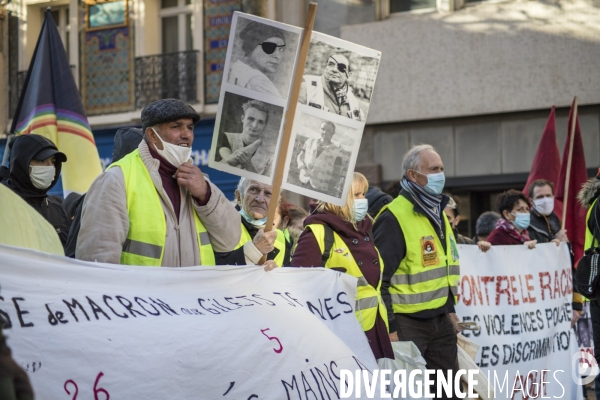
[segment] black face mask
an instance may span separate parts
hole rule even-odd
[[[269,54],[267,55],[273,54],[276,50],[277,48],[281,48],[281,52],[285,46],[286,45],[277,45],[276,43],[270,42],[261,42],[260,45],[264,53]]]

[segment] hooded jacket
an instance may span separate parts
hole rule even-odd
[[[577,197],[583,208],[588,209],[593,205],[595,200],[600,196],[600,175],[589,179],[582,187],[582,188],[578,194]],[[598,229],[595,225],[595,221],[600,221],[600,211],[597,201],[593,208],[592,214],[588,220],[587,225],[591,232],[594,232],[594,228]]]
[[[3,180],[2,183],[11,189],[42,215],[55,229],[64,247],[70,227],[70,222],[61,206],[62,200],[54,196],[48,196],[47,192],[56,185],[59,178],[62,167],[61,157],[57,157],[54,164],[56,170],[54,179],[47,189],[39,189],[35,187],[31,181],[29,173],[29,166],[32,159],[39,153],[44,150],[51,149],[58,151],[55,145],[48,139],[40,135],[32,134],[19,136],[10,144],[10,158],[9,177]]]
[[[365,196],[368,200],[369,207],[368,209],[368,213],[373,219],[377,216],[382,208],[393,201],[393,197],[388,194],[384,192],[379,188],[375,186],[370,186]]]

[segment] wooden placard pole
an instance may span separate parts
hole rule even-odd
[[[301,41],[300,49],[292,85],[291,93],[289,99],[289,105],[285,115],[284,131],[280,146],[276,164],[272,189],[271,200],[268,209],[265,230],[267,232],[273,230],[273,223],[277,209],[280,196],[286,159],[291,138],[293,124],[297,106],[300,89],[303,78],[307,56],[308,54],[317,7],[316,3],[310,2]],[[266,260],[266,255],[263,256],[258,264],[263,264]]]
[[[573,111],[571,125],[570,130],[569,151],[568,155],[566,175],[563,204],[561,227],[564,231],[566,224],[566,220],[567,206],[569,198],[570,173],[571,171],[573,150],[574,142],[575,130],[577,118],[578,106],[578,100],[575,96],[573,104]]]

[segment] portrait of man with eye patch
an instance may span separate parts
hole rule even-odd
[[[350,79],[352,76],[352,67],[347,57],[342,54],[331,54],[327,59],[323,75],[304,75],[299,97],[299,103],[330,112],[356,120],[365,122],[366,118],[365,114],[360,105],[349,84]]]
[[[281,29],[255,21],[251,21],[242,28],[245,20],[241,17],[238,21],[240,28],[235,39],[238,43],[234,47],[234,53],[227,80],[231,84],[278,97],[283,98],[287,97],[287,88],[284,87],[291,77],[291,70],[289,66],[293,66],[293,50],[298,40],[286,40],[286,35],[291,37],[292,33],[286,33]]]

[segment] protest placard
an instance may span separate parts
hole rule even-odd
[[[572,292],[573,287],[570,256],[567,245],[563,243],[559,248],[553,243],[537,245],[535,251],[523,246],[494,246],[484,254],[475,246],[460,245],[459,250],[461,257],[461,276],[459,284],[459,298],[456,311],[463,321],[474,321],[482,328],[478,331],[462,333],[480,347],[475,360],[485,375],[489,374],[491,389],[496,389],[496,398],[507,398],[513,400],[549,397],[575,400],[582,398],[582,391],[579,385],[579,354],[577,341],[570,327]]]
[[[301,29],[296,27],[247,14],[235,12],[233,17],[223,81],[208,165],[216,169],[242,176],[264,183],[271,184],[278,149],[284,126],[284,117],[292,82],[292,75],[298,52]]]
[[[380,52],[333,37],[312,31],[306,41],[307,51],[305,57],[300,51],[302,29],[237,12],[233,18],[224,78],[213,137],[209,165],[214,168],[293,191],[317,199],[340,205],[345,204],[365,125],[381,56]],[[294,81],[293,70],[299,71],[298,64],[303,64],[303,74]],[[282,141],[286,123],[290,132],[289,140]],[[275,175],[276,166],[281,169],[282,183],[278,182]],[[283,117],[292,103],[289,116]]]

